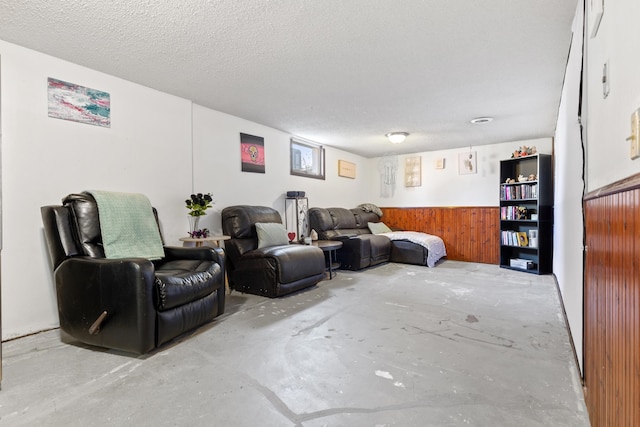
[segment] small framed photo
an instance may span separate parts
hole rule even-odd
[[[477,174],[477,168],[476,151],[470,151],[468,152],[459,154],[458,157],[459,175],[473,174]]]
[[[356,164],[354,163],[343,160],[338,160],[338,176],[354,179],[356,178]]]

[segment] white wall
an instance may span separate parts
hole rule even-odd
[[[583,174],[583,151],[578,117],[580,84],[580,75],[582,67],[583,5],[579,2],[573,26],[573,36],[570,54],[566,72],[555,138],[555,187],[554,249],[553,270],[559,286],[578,359],[579,365],[582,366],[583,358],[583,220],[582,212]]]
[[[161,213],[165,237],[170,240],[177,239],[176,227],[183,196],[191,191],[191,180],[188,172],[191,158],[190,137],[190,102],[0,41],[0,54],[2,58],[2,115],[3,151],[2,161],[3,225],[2,292],[3,340],[58,325],[54,286],[43,235],[40,206],[60,203],[61,198],[69,193],[92,189],[145,193]],[[51,77],[110,92],[112,104],[112,128],[104,128],[47,117],[47,77]]]
[[[242,119],[199,106],[195,104],[193,109],[194,173],[194,189],[199,192],[211,192],[216,202],[214,212],[206,217],[204,222],[210,230],[221,230],[220,212],[224,207],[238,204],[261,205],[272,207],[280,211],[284,221],[285,192],[290,191],[305,191],[308,198],[310,207],[317,206],[323,207],[336,206],[356,207],[356,199],[361,203],[366,201],[370,188],[365,169],[366,163],[364,158],[325,146],[326,162],[325,180],[315,179],[290,175],[289,147],[290,135],[286,133]],[[265,174],[241,172],[240,132],[263,137],[265,146]],[[356,179],[338,177],[338,160],[346,160],[356,164]]]
[[[251,122],[196,106],[188,101],[14,45],[0,41],[3,151],[2,155],[3,231],[2,282],[2,340],[58,326],[55,292],[40,216],[40,206],[60,203],[62,197],[70,193],[93,189],[145,193],[159,212],[164,237],[167,244],[179,244],[178,238],[187,234],[187,216],[184,201],[192,191],[213,192],[217,210],[232,204],[265,204],[284,211],[284,193],[288,190],[307,190],[311,205],[352,206],[354,194],[365,194],[368,188],[363,158],[329,148],[326,154],[326,181],[289,176],[289,135]],[[111,128],[105,128],[50,118],[47,114],[47,77],[52,77],[108,92],[111,97]],[[266,155],[266,174],[253,174],[240,172],[239,132],[249,133],[265,137]],[[356,163],[359,177],[354,180],[337,176],[338,158]],[[220,227],[218,215],[214,212],[201,224],[217,231]]]
[[[508,159],[519,146],[536,146],[539,153],[552,154],[552,141],[550,137],[532,140],[519,141],[472,147],[470,151],[475,151],[477,158],[477,174],[460,175],[458,168],[458,153],[469,154],[469,148],[426,152],[397,156],[398,165],[395,190],[392,197],[383,197],[380,188],[381,177],[379,170],[380,163],[386,160],[383,158],[368,159],[371,181],[374,185],[371,189],[371,202],[380,206],[409,207],[431,206],[435,207],[450,206],[498,206],[500,177],[499,164],[500,160]],[[422,185],[418,187],[404,187],[405,158],[422,156]],[[438,158],[445,158],[445,169],[435,169],[435,163]]]
[[[587,187],[590,191],[640,172],[640,159],[632,161],[629,156],[629,142],[624,140],[630,135],[630,114],[640,107],[640,63],[638,57],[638,40],[640,40],[640,28],[637,24],[640,13],[640,2],[635,0],[604,1],[604,13],[596,38],[586,38],[586,115],[585,119],[587,131],[588,176]],[[603,65],[608,59],[610,70],[610,95],[603,99],[601,82]]]

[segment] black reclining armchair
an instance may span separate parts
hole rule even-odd
[[[225,307],[224,273],[225,255],[221,249],[207,247],[193,248],[164,246],[164,242],[157,242],[164,250],[165,257],[152,261],[146,258],[105,258],[98,206],[93,196],[88,193],[67,195],[62,206],[43,206],[41,210],[57,294],[58,308],[61,329],[75,339],[87,344],[141,354],[148,352],[180,335],[205,323],[222,314]],[[153,227],[157,224],[157,213],[152,209],[155,220]]]
[[[255,223],[270,224],[282,224],[280,214],[274,209],[266,206],[229,206],[222,211],[223,233],[232,237],[225,242],[228,278],[230,287],[238,291],[270,297],[278,297],[316,284],[323,279],[325,270],[325,258],[322,250],[313,246],[297,244],[290,244],[286,241],[278,244],[261,247]]]

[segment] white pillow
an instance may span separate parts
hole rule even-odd
[[[284,225],[280,223],[257,223],[255,224],[258,240],[258,248],[261,248],[271,246],[285,245],[289,244],[289,239]]]
[[[382,222],[378,222],[376,223],[372,222],[368,222],[368,227],[372,234],[378,234],[382,233],[393,232],[392,231],[387,225]]]

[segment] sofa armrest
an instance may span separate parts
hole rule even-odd
[[[155,348],[155,309],[153,303],[154,267],[152,262],[144,258],[122,259],[98,259],[86,257],[75,257],[64,260],[54,272],[57,294],[59,318],[61,329],[74,338],[85,343],[143,354]],[[98,332],[93,334],[88,330],[103,312],[107,312]]]
[[[357,234],[344,234],[342,235],[337,235],[332,237],[331,240],[339,241],[343,242],[350,239],[357,237]]]

